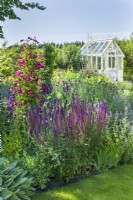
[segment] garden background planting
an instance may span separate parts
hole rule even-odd
[[[39,45],[38,41],[29,37],[28,40],[22,40],[20,46],[15,46],[1,50],[0,54],[1,60],[0,76],[2,81],[0,85],[0,128],[2,151],[0,154],[1,158],[0,163],[0,171],[1,175],[0,179],[2,195],[4,199],[16,199],[20,197],[22,199],[27,198],[28,191],[33,192],[33,187],[44,189],[51,180],[57,180],[61,182],[67,182],[72,178],[80,174],[89,174],[95,172],[102,172],[117,166],[123,163],[133,162],[133,131],[132,127],[133,115],[133,84],[124,82],[122,83],[113,83],[108,79],[98,75],[96,72],[92,74],[84,67],[85,63],[80,56],[79,50],[81,45],[80,43],[72,44],[65,44],[66,54],[62,61],[61,55],[61,45],[57,45],[58,50],[56,52],[52,44]],[[125,67],[128,68],[128,59]],[[122,45],[124,41],[119,41]],[[10,180],[7,178],[10,174]],[[22,192],[16,192],[17,189]],[[131,43],[132,41],[125,41]],[[127,73],[130,74],[131,70]]]

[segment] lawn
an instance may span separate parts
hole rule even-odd
[[[53,190],[46,192],[37,194],[33,199],[34,200],[132,200],[133,198],[133,165],[126,164],[118,167],[114,169],[98,175],[92,177],[77,183],[73,184]]]

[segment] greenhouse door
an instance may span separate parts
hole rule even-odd
[[[114,69],[110,70],[109,71],[109,79],[114,82],[117,80],[117,75],[116,70],[112,70]]]

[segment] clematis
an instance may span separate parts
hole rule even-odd
[[[23,95],[23,91],[22,91],[21,87],[18,87],[18,93],[21,97]]]
[[[23,72],[22,72],[19,70],[18,69],[15,73],[17,76],[22,77],[23,77]]]
[[[28,55],[29,57],[35,59],[33,58],[37,58],[37,54],[35,52],[34,54],[30,53]]]
[[[21,50],[20,55],[20,57],[16,63],[18,68],[17,69],[14,75],[15,83],[16,93],[15,91],[17,101],[20,102],[22,102],[22,106],[27,107],[30,105],[37,105],[39,101],[40,103],[40,98],[44,96],[42,93],[47,94],[49,91],[48,87],[42,88],[42,84],[45,83],[45,76],[47,76],[47,74],[45,71],[46,66],[44,64],[44,58],[42,54],[37,52],[36,51],[33,47],[32,49],[32,44],[33,44],[35,48],[35,43],[38,43],[38,41],[29,37],[28,36],[29,44],[24,44],[24,45]]]
[[[15,102],[14,105],[18,107],[21,107],[22,106],[21,103],[17,102]]]
[[[32,90],[27,90],[27,94],[30,95],[34,93]]]
[[[25,82],[27,82],[31,81],[31,78],[27,76],[22,77],[24,78]]]
[[[9,91],[13,94],[17,93],[16,92],[16,89],[15,88],[11,88]]]
[[[21,66],[26,67],[28,63],[26,59],[22,58],[18,60],[17,65]]]
[[[40,63],[39,62],[35,62],[35,65],[37,69],[41,69],[41,68],[45,69],[46,67]]]

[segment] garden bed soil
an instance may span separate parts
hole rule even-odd
[[[102,172],[99,172],[95,170],[96,171],[91,172],[88,174],[81,174],[77,175],[73,178],[71,178],[68,182],[55,180],[56,179],[52,179],[47,183],[46,188],[42,189],[38,189],[37,187],[36,191],[38,193],[45,192],[49,190],[56,189],[60,187],[62,187],[72,183],[75,183],[85,179],[88,178],[92,177],[92,176],[100,174]]]
[[[68,185],[72,183],[75,183],[88,178],[92,177],[96,175],[98,175],[104,172],[100,172],[96,170],[93,170],[87,174],[82,174],[84,173],[74,176],[76,177],[71,178],[68,182],[62,181],[62,182],[58,180],[54,179],[52,179],[47,183],[46,188],[42,189],[38,188],[36,188],[36,193],[40,193],[49,191],[50,190],[56,189],[60,187],[62,187]],[[122,161],[121,161],[118,166],[120,165],[124,165],[126,163]],[[117,168],[113,166],[113,167],[107,170],[111,170],[115,168]]]

